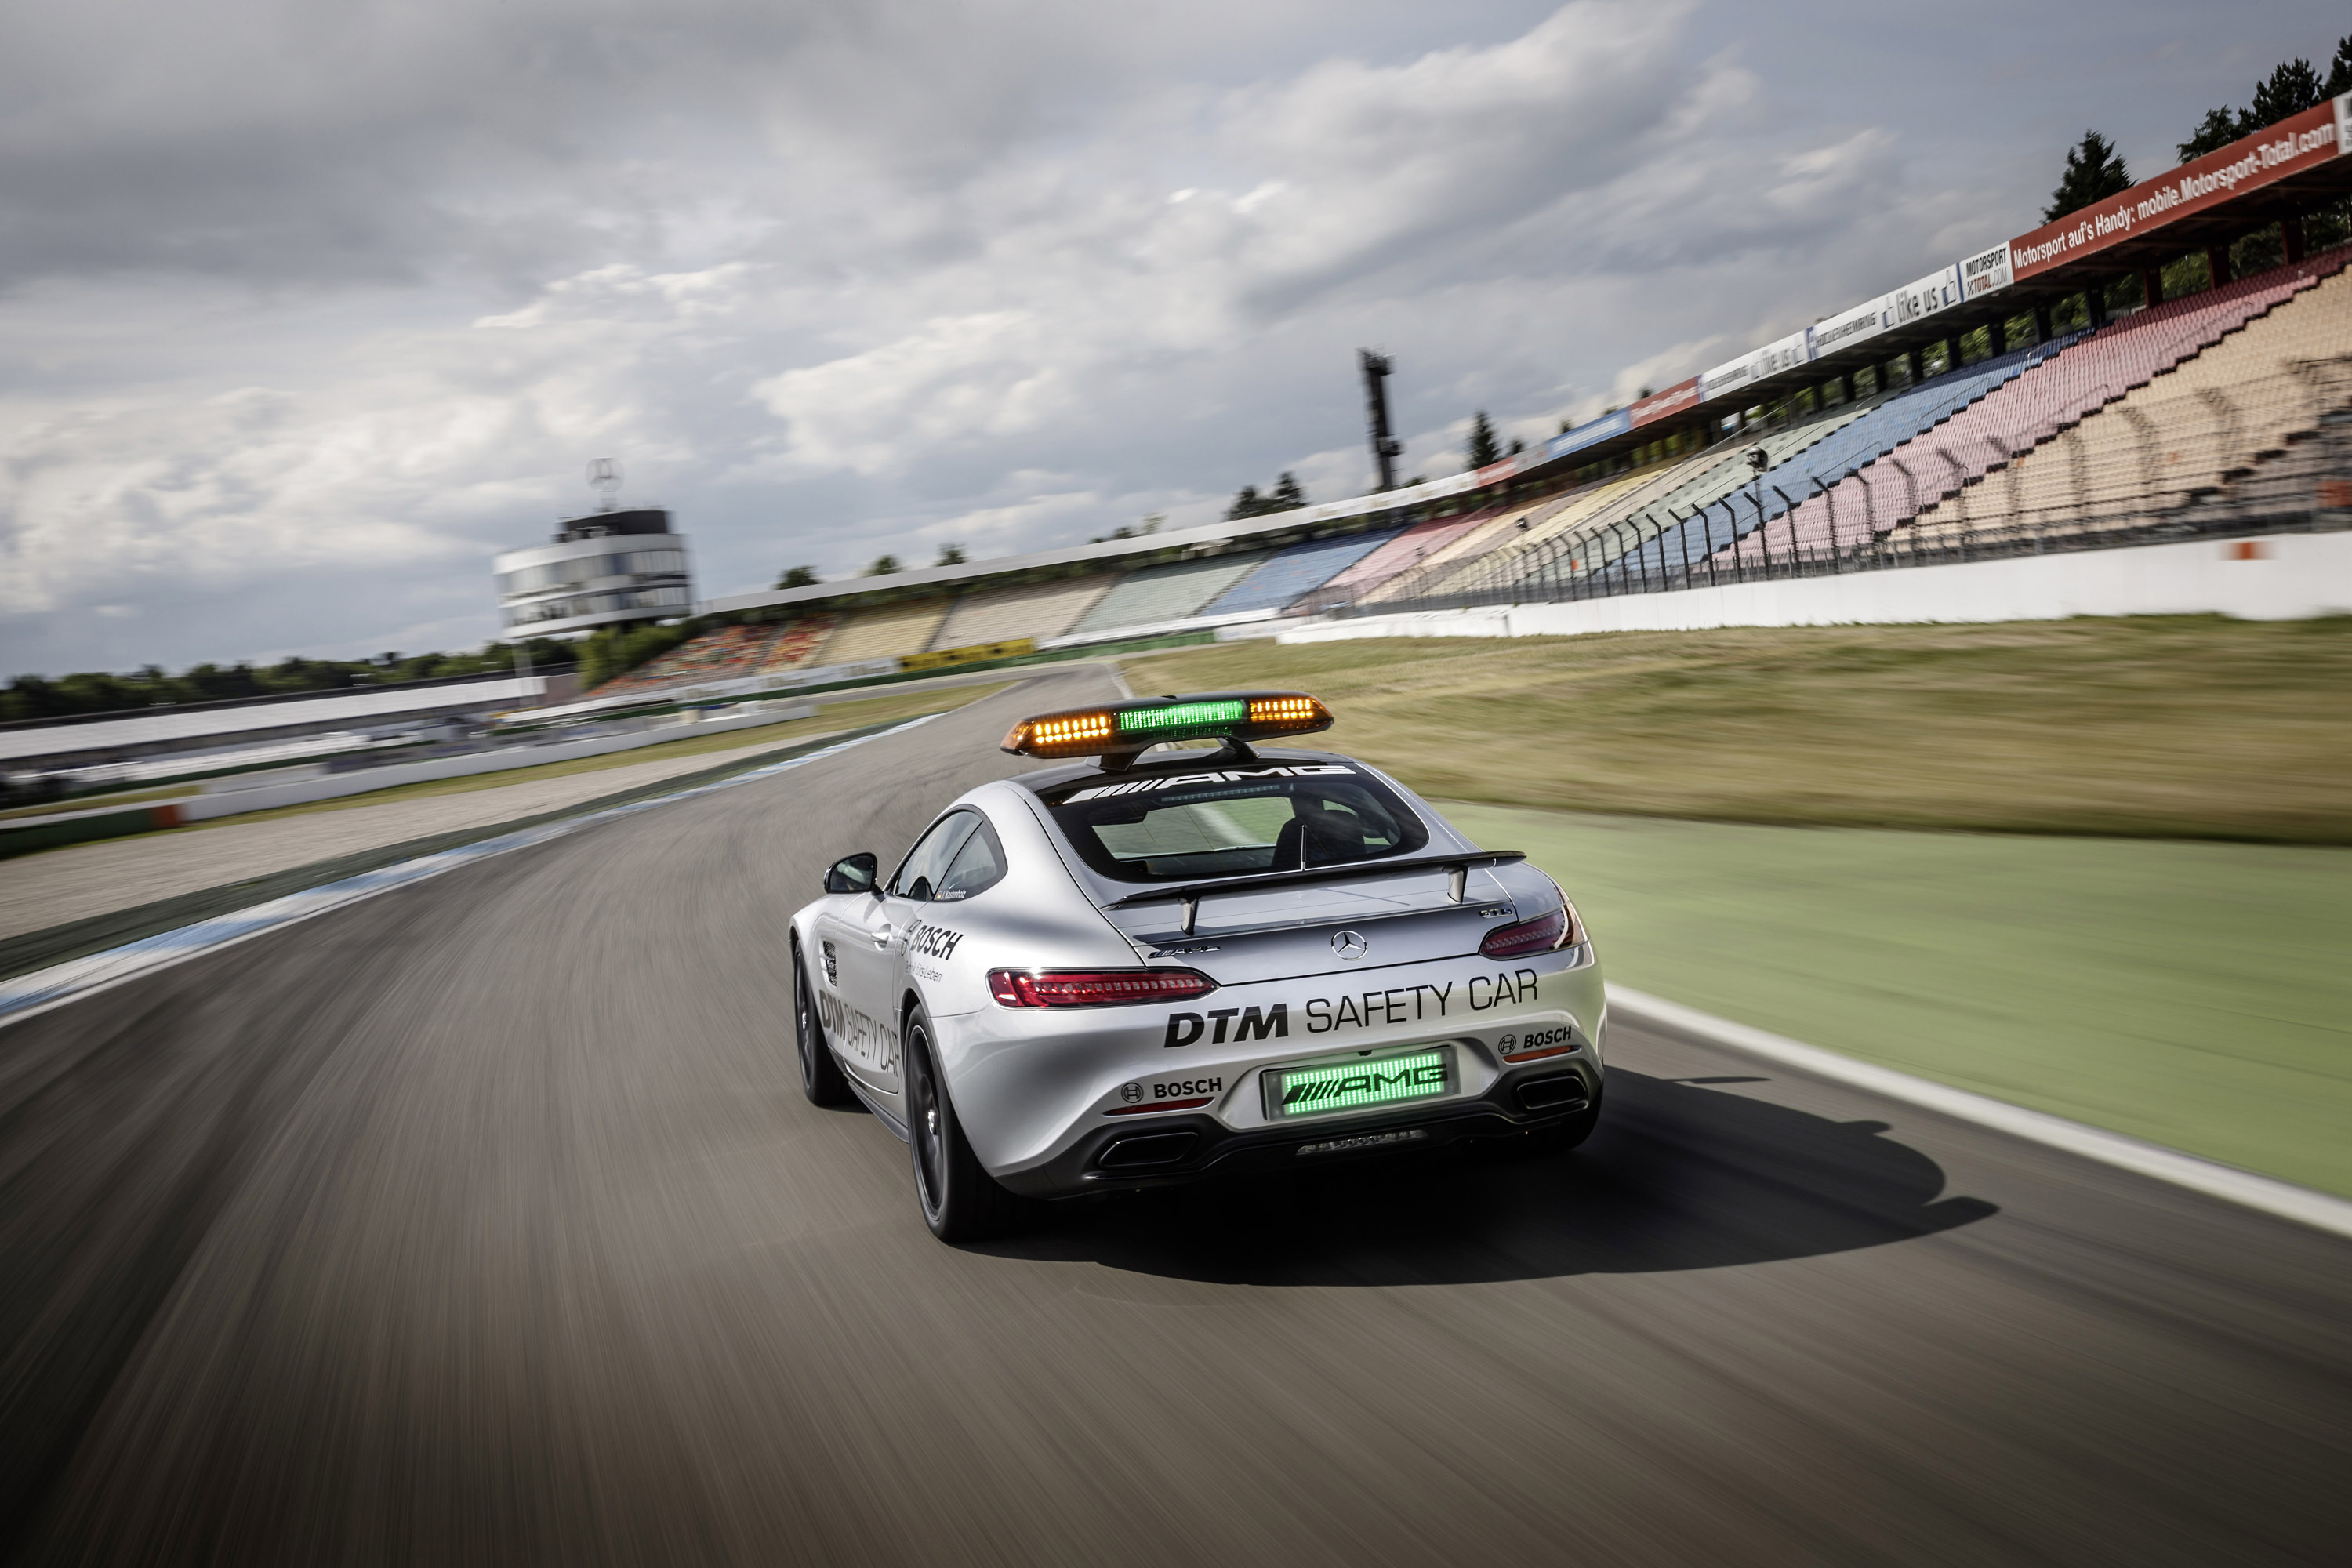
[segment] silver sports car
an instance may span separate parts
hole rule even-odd
[[[1598,962],[1574,906],[1518,853],[1480,850],[1401,784],[1363,762],[1324,752],[1255,749],[1258,742],[1329,728],[1329,710],[1303,693],[1242,692],[1173,697],[1042,715],[1015,725],[1003,749],[1062,764],[976,787],[950,804],[887,879],[870,852],[839,859],[791,926],[798,1050],[804,1092],[819,1105],[861,1101],[911,1146],[917,1192],[926,1222],[943,1240],[976,1237],[1009,1227],[1031,1201],[1487,1137],[1581,1142],[1601,1111],[1605,1004]],[[1206,741],[1213,751],[1146,753],[1162,743]]]

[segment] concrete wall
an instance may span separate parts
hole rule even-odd
[[[1748,626],[1996,622],[2096,616],[2218,613],[2246,619],[2289,619],[2352,612],[2352,531],[2189,542],[1684,590],[1554,605],[1486,607],[1318,621],[1279,634],[1284,643],[1384,637],[1504,637],[1633,630],[1681,630]]]

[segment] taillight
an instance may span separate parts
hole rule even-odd
[[[1572,906],[1564,902],[1562,908],[1535,919],[1490,930],[1480,944],[1481,954],[1495,958],[1511,958],[1556,950],[1581,942],[1585,937]]]
[[[1214,980],[1190,969],[1118,969],[1106,970],[1031,972],[995,970],[989,973],[990,988],[1000,1005],[1023,1007],[1087,1006],[1138,1004],[1193,998],[1217,989]]]

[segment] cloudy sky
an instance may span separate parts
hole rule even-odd
[[[2347,18],[2323,4],[1971,4],[1345,0],[84,0],[9,9],[0,23],[0,674],[476,645],[495,629],[488,558],[588,505],[587,460],[618,458],[631,499],[675,508],[706,595],[763,586],[789,563],[845,574],[884,550],[926,563],[948,541],[982,556],[1081,540],[1150,513],[1206,521],[1238,487],[1294,468],[1318,500],[1368,488],[1353,350],[1390,350],[1406,474],[1450,472],[1472,408],[1531,438],[2033,225],[2068,142],[2095,124],[2152,175],[2200,115],[2290,53],[2324,60]]]

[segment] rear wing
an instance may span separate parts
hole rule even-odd
[[[1312,868],[1225,879],[1214,881],[1150,889],[1113,901],[1104,908],[1119,909],[1174,900],[1182,902],[1182,934],[1193,933],[1199,900],[1205,896],[1368,879],[1419,870],[1446,869],[1450,872],[1449,896],[1455,904],[1465,901],[1468,869],[1524,861],[1524,851],[1476,851],[1374,859]]]

